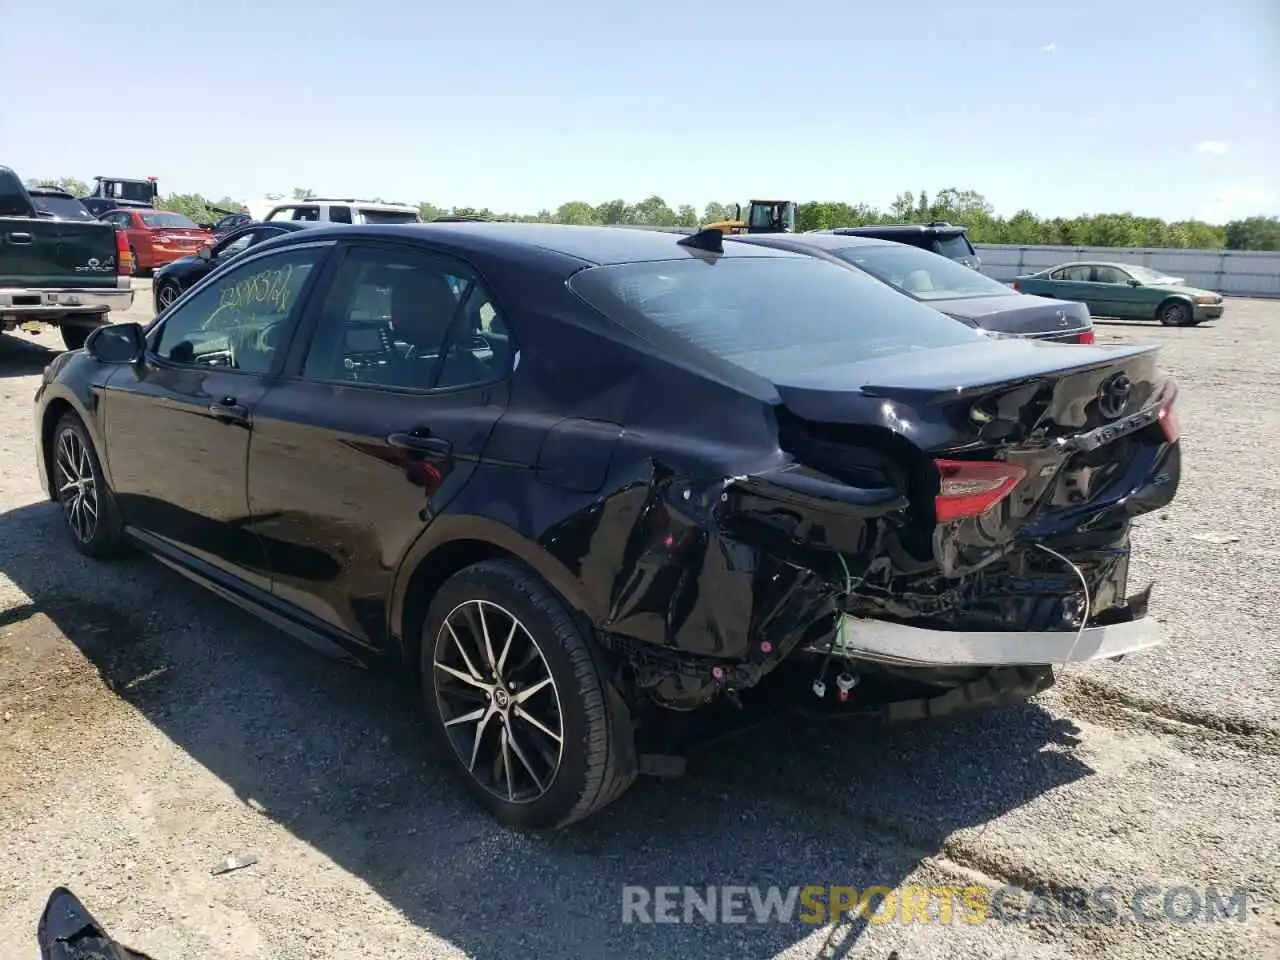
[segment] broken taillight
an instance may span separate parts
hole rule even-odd
[[[1026,470],[1019,465],[997,461],[957,461],[940,459],[935,462],[941,478],[939,492],[935,499],[936,518],[938,523],[982,515],[1006,496],[1026,477]]]
[[[1077,342],[1083,345],[1095,344],[1095,335],[1093,329],[1089,329],[1082,332],[1079,336]]]
[[[1177,417],[1173,407],[1177,394],[1176,382],[1169,378],[1164,387],[1158,409],[1158,421],[1162,432],[1167,442],[1172,443],[1178,440],[1180,433],[1180,429]]]

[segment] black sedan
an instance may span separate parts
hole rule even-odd
[[[312,225],[304,221],[282,221],[270,223],[252,223],[236,228],[219,238],[210,246],[202,247],[196,255],[180,258],[154,271],[152,285],[154,307],[157,314],[167,308],[185,291],[214,270],[258,243]]]
[[[1181,470],[1172,380],[1157,369],[1155,348],[990,340],[858,272],[795,253],[725,241],[714,229],[692,235],[522,223],[318,227],[269,240],[210,274],[149,325],[107,325],[47,367],[35,403],[43,482],[79,552],[104,559],[131,544],[316,647],[353,662],[384,664],[420,683],[429,726],[473,796],[503,822],[542,830],[575,822],[617,798],[641,771],[671,771],[670,718],[724,703],[753,708],[788,690],[792,705],[840,715],[887,707],[891,716],[927,716],[1034,694],[1053,682],[1053,665],[1127,655],[1162,642],[1145,592],[1126,595],[1130,520],[1173,499]]]
[[[743,235],[734,237],[735,242],[750,243],[803,253],[862,271],[903,293],[989,335],[1027,337],[1069,343],[1091,344],[1095,342],[1091,315],[1086,304],[1025,295],[950,258],[903,243],[842,234],[807,233],[799,235]]]

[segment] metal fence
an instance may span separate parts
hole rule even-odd
[[[1228,251],[1155,248],[1128,248],[1073,246],[975,244],[982,261],[982,272],[1000,281],[1009,282],[1018,276],[1037,272],[1051,266],[1070,261],[1101,261],[1142,265],[1164,274],[1184,278],[1188,285],[1218,292],[1228,296],[1270,298],[1280,298],[1280,252]]]

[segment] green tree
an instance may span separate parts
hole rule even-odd
[[[1233,250],[1252,250],[1271,251],[1280,250],[1280,218],[1274,216],[1268,217],[1256,216],[1228,223],[1224,229],[1225,248]]]

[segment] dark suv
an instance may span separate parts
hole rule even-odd
[[[967,228],[943,222],[935,222],[927,225],[900,224],[839,228],[812,232],[866,237],[908,244],[942,255],[977,270],[981,264],[980,258],[967,236]]]

